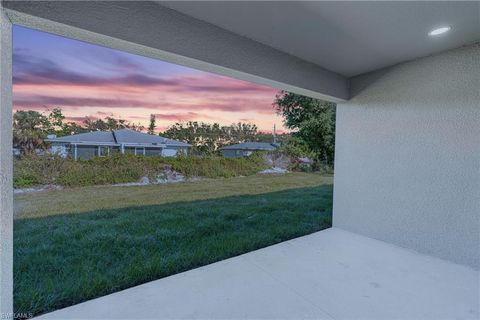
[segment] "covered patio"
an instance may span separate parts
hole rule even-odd
[[[480,2],[208,2],[118,1],[2,1],[0,15],[1,61],[0,128],[0,313],[3,318],[13,314],[12,255],[13,250],[12,121],[11,23],[154,58],[160,59],[337,103],[333,228],[122,291],[42,316],[46,319],[166,318],[209,319],[309,318],[324,319],[478,319],[480,299],[480,125]]]
[[[266,319],[475,319],[479,314],[478,273],[469,268],[339,229],[333,228],[275,245],[163,279],[155,281],[41,316],[38,319]]]

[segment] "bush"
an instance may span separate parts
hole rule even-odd
[[[63,170],[64,167],[67,160],[55,155],[46,155],[42,156],[34,155],[26,155],[18,159],[14,159],[14,187],[19,188],[24,188],[39,184],[46,185],[55,183],[58,176]]]
[[[176,158],[150,157],[117,154],[110,157],[96,157],[89,160],[81,160],[75,161],[70,158],[63,158],[52,155],[36,155],[26,156],[14,161],[14,188],[24,188],[39,185],[57,184],[70,187],[135,182],[146,176],[152,179],[165,172],[168,167],[188,177],[197,176],[211,178],[242,176],[255,174],[267,167],[261,155],[255,154],[247,158],[237,158],[181,156]]]
[[[287,143],[282,146],[280,152],[293,158],[293,159],[306,158],[313,160],[313,163],[309,165],[301,162],[302,161],[292,161],[292,163],[288,168],[293,171],[308,172],[318,172],[322,173],[333,174],[334,168],[333,163],[329,163],[324,160],[321,160],[325,157],[310,149],[309,147],[303,140],[296,137],[292,137]]]
[[[144,175],[145,171],[142,165],[135,156],[124,158],[117,156],[101,158],[94,158],[90,160],[81,160],[77,161],[69,160],[67,164],[59,175],[57,181],[59,185],[74,187],[75,186],[83,186],[121,183],[138,181]]]
[[[151,161],[169,165],[176,171],[180,172],[186,176],[189,177],[197,176],[211,178],[242,176],[252,175],[267,167],[261,155],[257,154],[253,154],[252,156],[245,158],[228,158],[212,156],[202,157],[183,156],[176,158],[161,158],[157,157],[145,158],[145,161],[149,162]]]

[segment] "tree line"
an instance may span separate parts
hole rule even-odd
[[[263,133],[258,131],[258,127],[254,124],[240,122],[226,126],[223,126],[217,123],[208,123],[193,121],[178,122],[171,126],[165,131],[161,135],[169,138],[186,142],[192,145],[195,153],[210,155],[218,154],[221,148],[228,145],[252,141],[273,143],[273,135]]]
[[[276,142],[280,144],[286,153],[296,156],[308,157],[328,165],[333,165],[335,141],[335,116],[336,104],[284,91],[280,91],[276,96],[273,105],[277,113],[283,117],[284,126],[292,131],[276,136]],[[86,117],[82,123],[67,121],[60,108],[53,108],[45,114],[32,110],[17,110],[13,116],[13,129],[14,147],[18,148],[22,153],[31,153],[47,147],[45,140],[48,134],[62,136],[94,131],[105,131],[122,129],[126,128],[138,131],[145,131],[150,134],[155,134],[156,124],[155,114],[150,116],[150,122],[147,128],[139,124],[132,123],[126,120],[109,116],[102,119],[93,119]],[[174,123],[159,135],[191,144],[195,153],[209,155],[218,154],[221,147],[232,144],[253,141],[273,143],[273,135],[260,132],[255,124],[241,122],[226,126],[215,123],[208,123],[192,121]]]
[[[87,117],[80,123],[66,121],[61,108],[54,108],[45,114],[32,110],[17,110],[13,116],[13,143],[15,148],[19,149],[22,154],[30,154],[47,148],[46,137],[54,133],[57,137],[95,131],[110,131],[122,129],[129,129],[142,132],[146,130],[147,134],[155,134],[156,124],[155,114],[150,116],[150,122],[147,128],[141,125],[132,123],[123,119],[107,116],[103,119],[92,119]],[[241,122],[227,126],[223,126],[217,123],[207,123],[192,121],[175,123],[159,135],[191,144],[195,154],[210,155],[218,154],[222,146],[249,141],[272,141],[272,135],[261,133],[255,124],[243,123]]]

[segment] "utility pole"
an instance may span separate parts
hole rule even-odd
[[[273,130],[273,144],[276,144],[276,127],[274,123]]]

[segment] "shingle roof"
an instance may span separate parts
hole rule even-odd
[[[163,137],[156,135],[152,135],[139,132],[128,129],[122,129],[114,131],[116,139],[119,144],[126,143],[154,144],[162,144],[178,146],[183,146],[187,147],[190,146],[189,144],[179,141]]]
[[[116,142],[112,132],[108,131],[97,131],[93,132],[82,133],[68,136],[59,137],[51,139],[47,139],[47,141],[54,142],[64,142],[68,143],[83,142],[92,142],[107,143],[111,143],[115,144]]]
[[[48,139],[49,142],[78,143],[86,144],[91,143],[94,145],[98,143],[125,144],[154,145],[164,144],[168,146],[178,146],[189,147],[192,145],[179,141],[166,138],[156,135],[152,135],[139,132],[128,129],[119,129],[121,130],[109,131],[98,131],[78,134],[74,135]]]
[[[268,151],[277,149],[280,146],[277,144],[261,142],[246,142],[244,143],[236,144],[228,146],[221,148],[224,150],[266,150]]]

